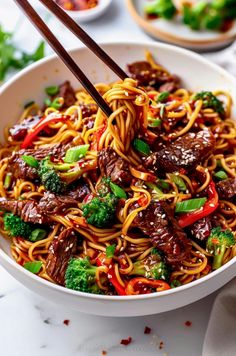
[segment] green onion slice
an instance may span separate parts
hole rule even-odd
[[[7,189],[10,187],[12,179],[12,172],[11,174],[10,172],[6,174],[4,181],[4,188]]]
[[[180,176],[173,174],[169,174],[170,180],[177,185],[178,188],[182,191],[186,191],[187,189],[187,187],[184,181]]]
[[[31,167],[36,168],[40,167],[39,166],[39,162],[32,156],[25,155],[21,156],[21,158],[25,163]]]
[[[151,117],[148,117],[148,126],[151,127],[160,127],[162,122],[161,119],[157,118],[156,119]]]
[[[33,242],[39,241],[44,239],[46,237],[47,233],[48,232],[43,229],[40,228],[33,230],[30,235],[29,238],[30,241]]]
[[[26,262],[23,267],[29,271],[35,274],[38,274],[42,266],[42,262],[40,261],[34,261],[32,262]]]
[[[117,198],[123,199],[127,199],[127,195],[125,191],[120,187],[112,182],[110,182],[110,187],[112,191]]]
[[[137,138],[135,140],[134,138],[133,144],[135,149],[141,153],[145,155],[149,155],[150,153],[150,148],[148,144],[142,140]]]
[[[156,100],[157,102],[161,102],[161,103],[167,99],[168,99],[169,95],[170,95],[169,91],[165,91],[161,93],[160,93],[157,98]]]
[[[178,213],[185,213],[194,211],[200,208],[206,203],[207,199],[206,197],[202,197],[204,198],[199,198],[191,199],[180,202],[177,203],[176,206],[175,212]]]
[[[48,96],[53,96],[57,94],[58,94],[59,90],[59,87],[57,86],[50,86],[46,88],[45,89],[46,94],[50,95]]]
[[[171,288],[175,288],[181,286],[181,282],[177,280],[173,280],[170,284]]]
[[[222,170],[218,171],[218,172],[214,174],[214,178],[215,177],[220,180],[224,180],[228,178],[228,176],[226,172]]]
[[[85,144],[87,145],[82,145],[70,148],[66,151],[66,156],[65,154],[64,162],[68,163],[72,163],[76,162],[80,159],[86,156],[86,154],[89,148],[89,144]]]
[[[164,180],[160,179],[159,181],[158,179],[157,186],[157,187],[161,189],[165,189],[168,190],[170,186],[169,183]]]
[[[106,256],[107,258],[111,258],[113,257],[115,253],[116,246],[114,243],[113,245],[107,246],[106,249]]]
[[[159,199],[163,198],[164,192],[163,194],[162,190],[157,187],[158,186],[153,183],[147,182],[144,183],[148,186],[148,189],[149,187],[152,191],[152,194],[154,198]]]

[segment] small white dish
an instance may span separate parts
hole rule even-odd
[[[97,6],[93,8],[86,10],[75,11],[63,10],[76,21],[80,22],[78,23],[83,23],[91,21],[100,16],[107,10],[110,5],[112,1],[113,0],[99,0],[99,2]]]
[[[144,11],[145,4],[147,4],[147,0],[126,0],[127,7],[131,15],[136,22],[147,34],[156,39],[187,48],[197,50],[211,50],[224,47],[224,46],[228,45],[236,39],[236,21],[234,21],[232,28],[226,32],[222,33],[220,32],[207,30],[197,31],[193,31],[181,22],[178,16],[171,21],[160,18],[150,20],[146,18]]]

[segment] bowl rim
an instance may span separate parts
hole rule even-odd
[[[236,256],[229,261],[224,265],[218,269],[199,279],[178,287],[164,291],[147,294],[127,296],[114,296],[100,295],[71,290],[37,276],[25,269],[9,256],[0,248],[0,257],[9,265],[25,275],[25,277],[31,279],[37,283],[53,289],[56,292],[64,293],[75,296],[97,300],[104,300],[124,302],[136,300],[147,300],[155,298],[162,298],[174,294],[180,293],[201,284],[205,283],[210,279],[215,277],[223,272],[236,263]],[[109,41],[99,42],[99,45],[113,47],[126,46],[136,46],[141,47],[144,49],[148,46],[158,49],[168,50],[170,52],[181,54],[198,61],[207,67],[209,67],[218,72],[224,77],[235,84],[236,88],[236,78],[235,78],[221,67],[198,54],[190,50],[178,47],[173,45],[150,41],[150,40],[138,42],[126,40],[128,41]],[[44,65],[49,62],[54,61],[59,59],[56,54],[53,54],[30,65],[15,75],[0,88],[0,95],[12,85],[27,74]],[[84,46],[82,45],[67,51],[72,55],[81,50],[89,50]]]

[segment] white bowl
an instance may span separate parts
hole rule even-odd
[[[97,6],[93,8],[86,10],[76,11],[64,10],[67,14],[71,16],[72,18],[80,23],[83,23],[88,22],[102,15],[108,8],[112,1],[113,0],[99,0],[99,2]]]
[[[3,238],[0,238],[0,262],[9,273],[28,288],[46,298],[66,308],[73,308],[80,311],[92,314],[110,316],[135,316],[159,313],[180,307],[201,299],[221,287],[236,275],[236,257],[221,268],[198,280],[186,285],[167,291],[147,295],[131,296],[107,296],[87,294],[70,290],[44,280],[27,271],[13,260],[10,254],[10,243]],[[236,79],[222,69],[206,60],[199,55],[183,49],[164,44],[144,42],[146,43],[126,43],[106,44],[102,46],[124,69],[126,64],[144,58],[144,51],[148,49],[154,54],[159,63],[163,64],[168,70],[177,74],[182,78],[184,86],[197,91],[203,89],[208,90],[221,89],[229,91],[233,98],[236,98]],[[6,125],[13,124],[19,117],[24,103],[33,99],[43,104],[44,88],[50,85],[58,84],[68,78],[76,88],[79,84],[64,65],[55,55],[32,65],[16,76],[2,87],[0,91],[1,120],[0,125],[1,140],[3,136],[3,129]],[[114,80],[115,76],[102,62],[98,60],[85,47],[71,51],[72,55],[93,82],[108,82]],[[236,118],[236,107],[234,106],[234,114]]]

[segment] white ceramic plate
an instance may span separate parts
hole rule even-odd
[[[28,288],[47,299],[61,305],[65,308],[73,308],[79,311],[93,314],[111,316],[135,316],[159,313],[180,307],[200,299],[208,295],[225,284],[236,275],[236,257],[221,268],[203,278],[181,287],[163,292],[146,295],[120,297],[95,295],[73,291],[51,283],[40,278],[27,271],[13,260],[10,254],[10,243],[0,236],[0,262],[11,275]],[[168,70],[177,74],[182,78],[183,85],[195,91],[221,89],[229,91],[233,98],[236,98],[236,79],[217,66],[209,62],[200,56],[187,50],[163,44],[147,43],[120,43],[103,45],[104,49],[125,69],[127,63],[143,59],[145,50],[151,51],[159,63],[163,63]],[[78,83],[61,61],[55,55],[32,65],[16,76],[1,88],[0,95],[1,118],[0,125],[0,140],[3,140],[3,130],[6,125],[13,124],[18,119],[24,104],[31,99],[43,104],[45,86],[58,84],[67,79],[71,81],[74,87],[78,87]],[[77,62],[93,82],[109,82],[116,79],[115,75],[100,61],[95,58],[85,47],[71,52]],[[234,102],[234,117],[236,117],[236,107]]]
[[[80,23],[83,23],[91,21],[100,16],[107,10],[110,5],[112,1],[113,0],[99,0],[99,2],[97,6],[93,8],[87,10],[77,11],[67,11],[65,10],[66,13],[72,17],[72,18]]]
[[[214,31],[193,31],[183,24],[178,17],[170,21],[159,18],[151,20],[148,20],[144,12],[144,7],[148,0],[126,0],[126,3],[131,15],[139,26],[148,34],[155,38],[160,40],[192,49],[201,50],[210,50],[223,47],[231,43],[236,37],[236,21],[231,29],[225,33],[221,33]]]

